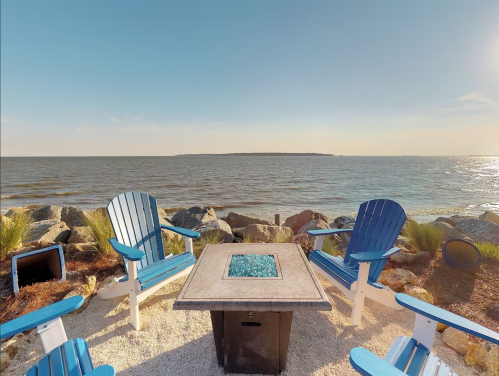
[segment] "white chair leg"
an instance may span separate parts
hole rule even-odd
[[[326,236],[317,236],[315,237],[314,246],[313,250],[322,250],[323,244],[325,237]]]
[[[357,281],[356,289],[353,302],[353,308],[351,318],[351,326],[355,326],[360,325],[361,321],[365,297],[366,287],[368,286],[367,282],[369,273],[370,262],[365,262],[363,263],[359,263],[359,269]]]
[[[137,294],[138,296],[139,290],[137,284],[137,280],[138,278],[137,273],[136,262],[134,261],[127,260],[128,266],[128,276],[130,283],[129,301],[130,303],[130,318],[131,324],[136,330],[140,330],[139,304]]]

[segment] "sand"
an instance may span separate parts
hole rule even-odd
[[[135,331],[129,323],[129,308],[128,297],[121,297],[109,300],[102,300],[96,296],[90,302],[88,308],[78,314],[68,314],[62,318],[69,339],[80,337],[87,340],[95,366],[110,363],[120,376],[144,375],[225,375],[215,360],[215,350],[209,311],[172,311],[172,305],[186,278],[182,278],[163,288],[140,305],[142,331]],[[415,315],[407,310],[397,311],[367,299],[361,326],[355,328],[348,326],[352,305],[334,286],[319,276],[320,281],[330,300],[334,310],[327,312],[296,312],[293,317],[287,367],[282,376],[314,375],[335,376],[358,375],[351,366],[348,359],[350,348],[362,346],[381,356],[385,354],[396,337],[400,335],[410,335]],[[38,335],[33,331],[34,340],[24,346],[12,361],[10,366],[1,373],[6,376],[23,374],[43,356],[43,348]],[[466,366],[462,356],[445,346],[441,340],[441,334],[437,333],[433,351],[460,375],[482,375],[477,370]]]

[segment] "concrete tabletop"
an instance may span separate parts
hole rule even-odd
[[[180,310],[265,311],[332,310],[331,305],[309,264],[300,246],[292,243],[262,244],[226,243],[228,244],[209,244],[204,249],[194,268],[191,272],[174,304],[173,309]],[[270,278],[248,277],[229,277],[227,271],[231,256],[235,254],[263,254],[274,255],[278,272],[278,277]]]

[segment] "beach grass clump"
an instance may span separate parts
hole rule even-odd
[[[108,240],[115,237],[111,222],[107,213],[103,210],[97,210],[92,213],[87,213],[84,219],[85,224],[90,227],[91,233],[97,244],[97,249],[101,252],[105,254],[110,254],[114,251],[111,245]]]
[[[197,259],[201,254],[205,246],[209,244],[219,244],[223,242],[222,236],[221,235],[219,231],[208,231],[206,232],[201,234],[200,238],[197,239],[193,241],[194,255],[195,255]]]
[[[279,231],[274,237],[273,235],[271,242],[274,243],[293,243],[294,234],[291,232]]]
[[[499,260],[499,245],[494,244],[492,243],[478,242],[474,244],[479,250],[484,258],[488,258],[492,259]]]
[[[337,246],[336,242],[330,236],[326,236],[323,243],[322,247],[322,251],[329,254],[333,256],[337,256],[339,255],[344,256],[344,252],[338,249]]]
[[[409,244],[420,251],[429,252],[432,257],[435,257],[441,245],[443,237],[443,233],[440,229],[432,227],[429,223],[419,224],[415,221],[411,219],[408,219],[403,231],[403,235],[409,238]]]
[[[6,254],[14,250],[23,243],[29,234],[30,230],[30,226],[33,222],[33,219],[30,214],[24,213],[18,213],[13,215],[11,219],[2,219],[0,226],[0,254],[2,258],[6,256]]]
[[[168,237],[163,234],[163,244],[164,248],[165,256],[169,255],[171,252],[173,255],[177,255],[185,252],[185,244],[184,240],[180,237],[175,236],[173,237]]]
[[[237,238],[237,241],[241,243],[255,243],[256,241],[253,236],[249,233],[245,233],[242,238]]]

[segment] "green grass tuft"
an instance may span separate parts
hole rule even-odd
[[[492,259],[499,260],[499,245],[497,245],[492,243],[488,243],[479,242],[475,243],[475,245],[480,251],[481,252],[483,257]]]
[[[203,233],[199,239],[193,241],[194,253],[197,259],[200,256],[205,246],[209,244],[219,244],[223,242],[222,236],[221,235],[219,231],[210,231]]]
[[[165,256],[169,255],[171,252],[173,255],[177,255],[185,252],[185,244],[184,240],[180,237],[173,237],[169,238],[164,235],[163,236],[163,242],[164,246]]]
[[[338,249],[337,250],[337,245],[335,241],[329,236],[326,236],[323,243],[322,250],[324,252],[329,254],[333,256],[337,256],[339,255],[344,256],[344,252]]]
[[[116,237],[115,236],[108,214],[102,210],[97,210],[92,213],[88,213],[84,219],[85,224],[90,227],[91,232],[97,244],[97,248],[104,254],[112,254],[114,251],[108,239]]]
[[[9,252],[13,251],[18,246],[26,239],[29,234],[30,230],[30,226],[33,222],[32,218],[29,214],[23,213],[19,214],[14,214],[9,222],[5,221],[6,222],[2,221],[0,227],[0,254],[2,258]]]
[[[294,236],[292,232],[287,232],[281,231],[272,238],[271,242],[274,243],[293,243],[293,240]]]
[[[425,251],[430,253],[432,257],[436,256],[438,251],[440,248],[442,241],[443,234],[441,230],[433,227],[429,223],[423,224],[419,224],[415,221],[411,219],[408,219],[403,231],[403,235],[409,238],[409,242],[411,246],[421,251]]]

